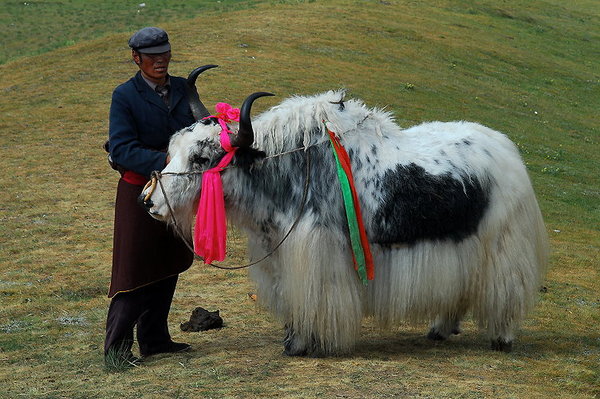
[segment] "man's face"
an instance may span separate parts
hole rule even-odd
[[[132,53],[134,60],[139,67],[143,75],[149,80],[155,83],[160,84],[164,83],[168,72],[168,67],[171,57],[171,51],[158,54],[144,54],[134,51]]]

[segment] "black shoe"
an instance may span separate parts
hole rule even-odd
[[[148,350],[141,353],[142,357],[146,357],[158,354],[165,353],[176,353],[190,351],[191,349],[191,345],[184,343],[180,343],[169,341],[169,342],[162,344],[156,346]]]

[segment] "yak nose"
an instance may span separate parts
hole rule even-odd
[[[145,195],[143,194],[138,197],[138,204],[144,208],[144,210],[149,211],[154,205],[151,199],[145,200]]]
[[[155,174],[158,174],[158,172],[153,172],[152,177],[146,184],[142,190],[142,192],[138,198],[138,202],[146,211],[150,211],[150,210],[154,205],[150,198],[152,195],[156,186],[158,180]]]

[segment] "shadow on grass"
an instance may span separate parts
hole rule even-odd
[[[426,333],[381,330],[383,331],[364,331],[352,353],[334,357],[342,359],[367,359],[390,360],[399,357],[418,357],[425,360],[438,358],[442,356],[483,355],[487,356],[495,353],[515,359],[541,359],[554,356],[582,356],[591,351],[600,352],[598,339],[591,335],[587,336],[576,335],[571,333],[559,336],[552,332],[525,332],[517,335],[512,352],[508,353],[493,351],[490,343],[482,331],[468,330],[445,341],[433,341],[427,338]],[[254,332],[233,338],[231,332],[226,332],[230,327],[214,332],[210,338],[204,337],[205,341],[203,345],[192,344],[194,350],[185,356],[196,357],[208,356],[224,352],[233,357],[241,356],[254,352],[280,354],[285,359],[283,344],[284,330],[275,328]],[[188,335],[193,343],[195,332]]]
[[[419,335],[415,334],[399,333],[394,336],[389,335],[372,337],[370,338],[363,336],[351,357],[371,358],[386,358],[394,355],[405,356],[417,356],[424,359],[431,359],[441,356],[463,355],[467,353],[490,355],[496,353],[500,356],[504,356],[516,359],[542,359],[548,357],[584,356],[592,351],[600,353],[600,343],[597,338],[569,333],[559,336],[552,332],[529,332],[525,334],[518,334],[514,342],[513,350],[509,353],[493,351],[490,343],[483,332],[471,331],[452,337],[445,341],[430,341],[425,334]]]

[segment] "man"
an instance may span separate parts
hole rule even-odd
[[[137,340],[142,358],[159,353],[170,353],[190,350],[190,344],[172,342],[168,329],[167,319],[179,273],[188,269],[193,261],[193,254],[188,250],[183,241],[162,223],[151,218],[137,203],[137,199],[153,170],[162,170],[168,162],[166,151],[171,134],[192,124],[195,120],[186,97],[186,79],[169,75],[168,70],[171,54],[171,48],[166,31],[155,27],[146,27],[135,33],[129,40],[132,57],[140,69],[133,78],[117,87],[113,93],[109,119],[109,153],[121,174],[118,185],[116,201],[112,274],[109,296],[112,300],[108,311],[105,346],[105,361],[107,365],[132,365],[141,360],[132,354],[133,330],[137,325]]]

